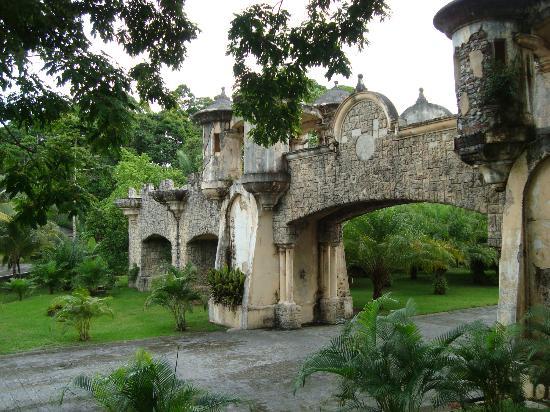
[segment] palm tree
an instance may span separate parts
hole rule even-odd
[[[17,295],[19,302],[34,289],[35,285],[31,280],[27,279],[19,279],[13,278],[5,284],[3,288],[10,292],[11,292]]]
[[[382,294],[383,289],[389,282],[392,269],[410,265],[413,257],[411,246],[412,234],[401,213],[397,213],[392,207],[367,214],[347,222],[344,228],[344,241],[348,263],[360,267],[370,277],[373,284],[373,299],[379,298]]]
[[[77,289],[70,295],[61,296],[53,300],[51,307],[58,308],[55,313],[54,318],[60,322],[65,322],[75,327],[79,336],[79,340],[86,341],[90,339],[90,332],[91,322],[93,318],[105,315],[113,315],[113,312],[109,305],[110,298],[103,298],[91,297],[89,293],[86,289]]]
[[[482,392],[484,399],[483,410],[487,412],[501,412],[510,401],[516,405],[522,405],[524,400],[523,387],[527,379],[532,352],[530,347],[525,340],[521,339],[521,329],[516,325],[506,326],[498,324],[491,327],[478,323],[471,326],[461,341],[453,351],[455,358],[452,365],[452,378],[455,383],[456,399],[463,404],[467,401],[471,401],[470,396]]]
[[[429,342],[424,341],[418,328],[410,318],[415,312],[413,301],[409,300],[405,308],[383,314],[382,310],[395,303],[387,294],[369,303],[344,329],[341,335],[333,339],[330,344],[307,358],[302,366],[296,381],[295,389],[305,384],[307,378],[315,373],[322,372],[333,374],[341,378],[337,397],[342,405],[350,408],[364,411],[401,412],[417,412],[430,391],[435,394],[432,400],[435,406],[446,403],[453,393],[454,384],[446,377],[453,361],[450,355],[450,345],[464,332],[462,327]],[[376,409],[369,406],[367,400],[370,396],[376,403]]]
[[[151,293],[145,303],[146,307],[156,304],[168,308],[173,315],[176,322],[176,330],[181,331],[186,331],[186,320],[185,315],[187,311],[192,311],[194,302],[198,300],[202,300],[202,295],[193,288],[197,272],[194,266],[189,264],[182,269],[172,267],[168,268],[168,272],[163,276],[154,281]]]
[[[531,379],[535,386],[541,383],[545,388],[545,399],[549,399],[550,377],[550,308],[547,306],[537,306],[531,308],[526,318],[529,335],[529,342],[532,348],[534,355],[531,365],[530,373]]]
[[[97,375],[90,377],[83,375],[79,376],[73,381],[72,386],[86,391],[91,394],[98,404],[107,411],[118,412],[167,412],[180,411],[185,412],[220,411],[230,404],[235,404],[239,402],[238,398],[206,392],[178,378],[175,372],[175,368],[171,367],[166,360],[152,358],[147,352],[140,350],[136,354],[133,360],[125,366],[119,368],[107,375]],[[63,391],[62,401],[68,388]]]
[[[40,241],[36,231],[27,226],[12,220],[6,223],[0,224],[0,252],[3,256],[2,263],[8,265],[8,268],[11,268],[14,276],[21,273],[20,265],[22,258],[29,257],[35,254],[40,249]]]

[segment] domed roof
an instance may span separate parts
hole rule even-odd
[[[200,122],[208,117],[208,115],[220,112],[232,112],[232,102],[230,98],[226,95],[225,91],[225,87],[222,87],[220,95],[215,96],[214,101],[212,104],[194,114],[193,116],[196,120]]]
[[[400,117],[406,121],[408,125],[416,123],[419,123],[435,119],[445,117],[452,116],[452,114],[449,110],[442,106],[428,102],[424,95],[424,88],[419,88],[419,96],[415,104],[404,111]]]
[[[334,105],[338,105],[346,99],[350,94],[348,91],[339,88],[337,80],[335,83],[334,87],[328,90],[316,99],[313,104],[315,106]]]

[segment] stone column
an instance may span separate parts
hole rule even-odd
[[[283,329],[295,329],[301,327],[301,306],[297,305],[294,301],[293,291],[294,287],[293,271],[294,259],[294,245],[289,244],[278,245],[279,263],[279,270],[280,292],[279,302],[276,306],[275,310],[276,320],[276,324]]]
[[[294,257],[294,247],[292,246],[286,248],[285,252],[286,276],[286,302],[290,303],[294,303],[294,297],[293,293],[294,287],[293,271]]]
[[[285,303],[287,298],[286,295],[286,252],[284,246],[278,246],[279,262],[279,303]]]
[[[337,293],[338,283],[337,278],[338,258],[337,247],[333,245],[329,245],[330,265],[330,270],[329,274],[330,290],[329,296],[332,300],[337,298]]]

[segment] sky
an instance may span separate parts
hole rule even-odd
[[[368,89],[384,94],[392,101],[400,113],[416,102],[419,87],[424,87],[426,97],[430,102],[443,105],[453,112],[457,112],[454,91],[453,51],[451,41],[433,27],[432,19],[436,12],[451,0],[389,0],[391,17],[382,22],[371,22],[368,38],[371,44],[360,52],[353,48],[347,49],[353,73],[349,79],[338,76],[330,80],[326,79],[322,68],[314,68],[308,75],[327,87],[332,87],[334,79],[345,85],[355,86],[359,72],[364,75],[364,81]],[[184,7],[188,16],[202,31],[188,46],[188,55],[181,69],[177,71],[163,70],[163,77],[170,90],[182,83],[187,84],[195,95],[212,97],[218,94],[223,85],[230,95],[234,81],[232,71],[233,59],[226,55],[227,35],[233,15],[259,0],[187,0]],[[297,23],[304,18],[307,0],[284,0],[283,5],[291,14],[292,21]],[[120,65],[130,67],[132,62],[127,58],[117,53]],[[269,4],[276,0],[262,0]]]

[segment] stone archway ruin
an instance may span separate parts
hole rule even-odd
[[[165,271],[167,266],[171,265],[172,261],[172,246],[169,240],[162,236],[158,235],[152,235],[142,241],[141,252],[141,269],[136,284],[140,290],[145,290],[149,289],[154,278],[161,276]]]
[[[222,92],[211,105],[194,116],[203,127],[204,173],[192,177],[186,186],[175,189],[170,181],[162,182],[158,189],[146,185],[139,195],[133,190],[117,203],[129,218],[130,264],[141,264],[146,251],[141,242],[155,231],[168,239],[180,266],[192,261],[200,247],[192,244],[202,236],[218,234],[215,264],[218,268],[228,262],[246,272],[245,294],[236,323],[241,328],[281,327],[295,328],[309,322],[335,323],[352,315],[341,235],[341,223],[355,215],[395,204],[422,202],[448,204],[483,213],[489,217],[489,244],[501,248],[499,321],[514,322],[531,302],[540,301],[548,305],[548,224],[550,168],[548,164],[550,141],[549,95],[550,67],[547,62],[550,20],[525,19],[519,26],[516,1],[505,1],[478,11],[481,18],[475,21],[460,7],[464,0],[449,3],[435,18],[436,26],[454,40],[458,116],[427,101],[422,91],[416,103],[399,116],[391,101],[382,94],[366,90],[361,77],[355,92],[350,94],[336,87],[326,92],[311,106],[305,106],[301,131],[289,142],[262,148],[246,137],[253,126],[233,115],[230,99]],[[513,127],[506,127],[483,102],[479,93],[485,83],[485,66],[494,60],[492,42],[505,40],[511,57],[520,58],[526,70],[518,74],[523,88],[517,106],[522,108]],[[313,130],[319,137],[319,145],[311,148],[304,137]],[[542,9],[550,10],[550,1],[543,0],[532,16],[543,15]],[[211,263],[214,241],[204,247]]]

